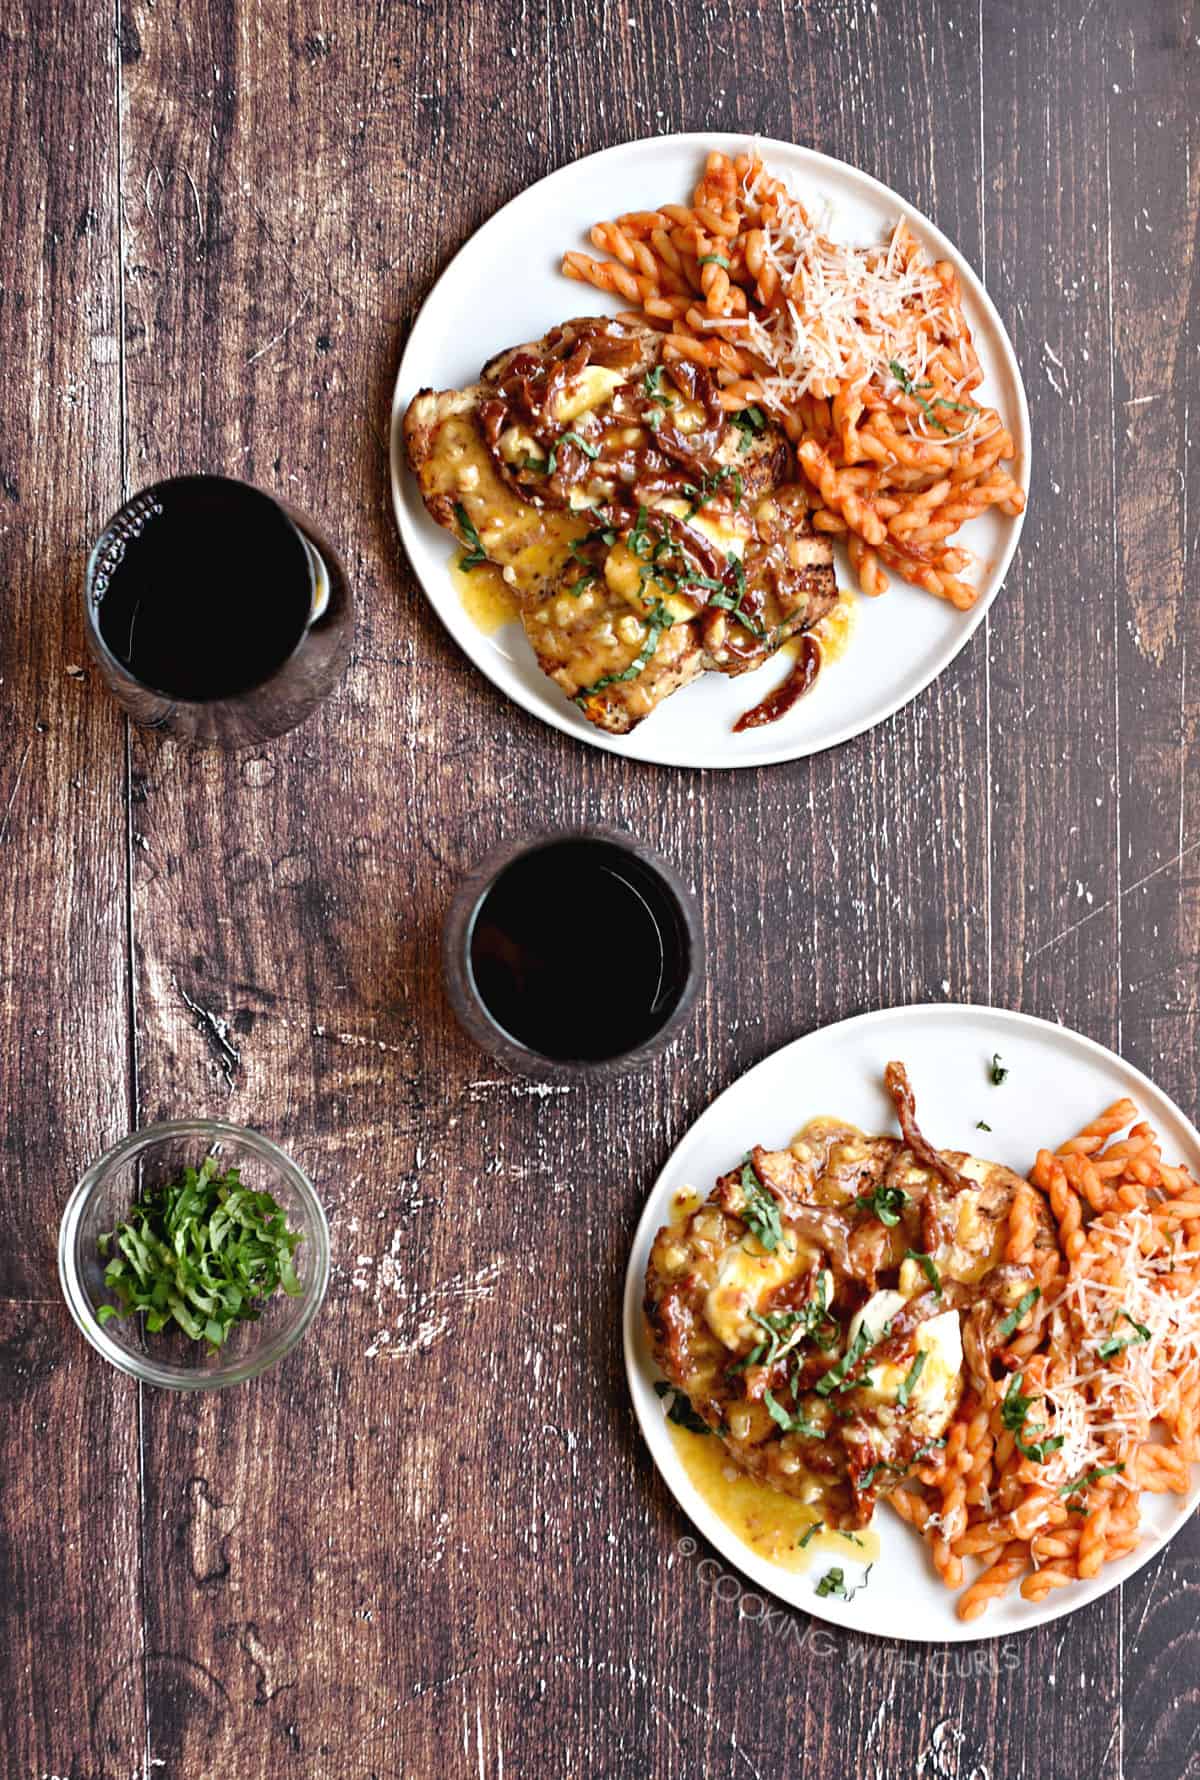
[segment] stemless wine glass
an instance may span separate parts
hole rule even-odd
[[[340,680],[348,658],[353,626],[351,592],[342,566],[330,542],[286,503],[244,482],[201,474],[160,481],[131,498],[110,520],[90,556],[84,589],[87,642],[107,687],[137,723],[203,745],[235,749],[276,737],[302,721]]]
[[[702,929],[693,893],[673,866],[657,851],[621,829],[596,825],[506,840],[487,854],[459,885],[444,919],[443,980],[452,1009],[468,1036],[511,1072],[550,1082],[602,1081],[643,1068],[674,1041],[691,1012],[704,976]]]

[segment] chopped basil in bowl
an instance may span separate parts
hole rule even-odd
[[[324,1299],[329,1270],[329,1241],[325,1215],[306,1176],[276,1145],[259,1133],[221,1121],[195,1120],[159,1124],[123,1140],[88,1169],[71,1196],[60,1231],[58,1270],[73,1318],[91,1344],[113,1364],[142,1381],[176,1389],[213,1389],[253,1377],[281,1358],[301,1338]]]

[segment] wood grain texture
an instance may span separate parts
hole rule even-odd
[[[131,1771],[145,1746],[139,1598],[141,1531],[136,1403],[128,1387],[81,1345],[58,1293],[54,1246],[66,1190],[89,1160],[129,1126],[124,734],[121,721],[86,673],[79,596],[89,540],[104,520],[119,477],[119,286],[116,229],[116,56],[109,23],[80,4],[8,8],[0,22],[0,364],[0,549],[5,595],[0,644],[0,1064],[5,1094],[0,1235],[0,1711],[5,1773],[26,1776],[54,1770],[82,1780]],[[98,1615],[96,1577],[107,1576]]]
[[[1188,618],[1188,566],[1195,563],[1200,467],[1189,433],[1196,402],[1200,324],[1195,237],[1200,198],[1200,136],[1195,99],[1200,65],[1193,16],[1187,8],[1167,7],[1153,20],[1127,20],[1112,44],[1106,138],[1112,189],[1113,394],[1115,425],[1116,658],[1119,665],[1121,838],[1118,881],[1125,1054],[1156,1079],[1170,1079],[1184,1107],[1200,1103],[1200,1070],[1195,1027],[1200,959],[1200,787],[1197,776],[1200,723],[1196,623]],[[1198,1652],[1196,1604],[1200,1596],[1200,1541],[1194,1521],[1161,1557],[1123,1591],[1122,1645],[1131,1674],[1125,1693],[1124,1749],[1127,1771],[1154,1780],[1200,1770],[1200,1697],[1192,1679]]]
[[[648,1184],[689,1121],[738,1073],[795,1034],[872,1006],[949,996],[1056,1016],[1123,1051],[1194,1109],[1200,931],[1195,562],[1195,28],[1185,6],[916,0],[902,14],[870,0],[740,7],[729,0],[348,4],[323,12],[297,0],[119,1],[117,12],[36,8],[0,29],[0,178],[6,261],[0,306],[0,525],[12,621],[2,638],[0,1009],[9,1092],[0,1266],[0,1584],[16,1633],[0,1640],[6,1774],[137,1780],[420,1780],[534,1774],[762,1780],[769,1774],[995,1780],[1042,1774],[1170,1780],[1199,1768],[1194,1668],[1198,1544],[1190,1529],[1120,1595],[1041,1632],[979,1649],[889,1648],[714,1587],[636,1436],[622,1378],[618,1307],[627,1248]],[[935,686],[885,725],[822,759],[738,775],[669,773],[582,748],[505,703],[450,645],[404,563],[390,517],[385,440],[391,384],[406,327],[444,261],[501,202],[571,157],[640,134],[711,127],[792,137],[849,160],[910,196],[982,270],[1022,358],[1037,440],[1033,504],[1021,551],[993,617]],[[188,467],[241,474],[286,494],[338,540],[360,605],[346,684],[309,725],[259,753],[220,759],[125,731],[98,689],[65,673],[83,655],[72,601],[88,538],[125,490]],[[318,1333],[259,1384],[202,1403],[137,1391],[94,1362],[54,1301],[53,1241],[64,1181],[123,1127],[181,1113],[223,1113],[266,1129],[310,1171],[331,1217],[335,1273]],[[501,835],[584,820],[626,825],[668,854],[698,890],[711,965],[708,991],[675,1052],[637,1080],[562,1092],[502,1078],[449,1021],[437,977],[437,927],[458,876]]]

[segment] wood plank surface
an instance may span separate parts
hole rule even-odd
[[[144,1754],[145,1703],[140,1620],[141,1512],[136,1394],[81,1343],[59,1295],[54,1257],[66,1190],[103,1146],[130,1127],[128,968],[125,887],[126,770],[123,721],[87,671],[78,596],[89,545],[119,492],[120,429],[116,115],[118,74],[111,23],[83,5],[8,9],[0,21],[0,365],[0,556],[5,596],[0,645],[0,1064],[4,1083],[3,1190],[0,1194],[0,1718],[5,1774],[126,1775]]]
[[[919,1780],[1171,1780],[1200,1770],[1194,1668],[1198,1540],[1190,1528],[1124,1590],[1044,1630],[978,1648],[891,1647],[714,1589],[635,1431],[623,1381],[619,1309],[626,1253],[647,1188],[673,1144],[719,1089],[791,1036],[876,1005],[948,998],[1024,1008],[1113,1044],[1195,1111],[1200,933],[1196,553],[1196,21],[1177,0],[1035,8],[1017,0],[736,4],[729,0],[312,7],[293,0],[37,7],[1,24],[0,536],[9,602],[1,650],[0,1005],[8,1094],[0,1254],[0,1588],[15,1634],[0,1641],[6,1773],[88,1780],[459,1780],[522,1775]],[[404,560],[390,515],[386,443],[391,384],[407,327],[445,260],[499,204],[570,158],[639,134],[737,128],[811,143],[894,185],[951,236],[984,275],[1022,361],[1037,450],[1029,525],[995,613],[933,688],[877,730],[820,759],[736,775],[659,770],[581,747],[507,704],[446,639]],[[125,491],[184,469],[227,470],[284,493],[340,543],[359,606],[347,682],[306,727],[259,751],[221,758],[130,731],[81,663],[77,592],[89,539]],[[267,1130],[309,1170],[330,1215],[335,1269],[319,1332],[260,1383],[197,1401],[137,1389],[92,1358],[57,1301],[53,1243],[67,1183],[132,1123],[218,1113]],[[460,874],[502,834],[587,820],[617,822],[663,849],[698,889],[709,961],[708,991],[676,1050],[634,1082],[553,1091],[505,1077],[453,1027],[438,981],[438,923]]]

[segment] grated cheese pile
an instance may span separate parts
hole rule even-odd
[[[1117,1445],[1148,1438],[1155,1419],[1176,1410],[1181,1392],[1187,1392],[1200,1374],[1200,1280],[1189,1270],[1191,1285],[1179,1290],[1181,1272],[1174,1253],[1162,1250],[1158,1232],[1145,1211],[1129,1212],[1118,1225],[1094,1224],[1090,1233],[1091,1246],[1105,1257],[1104,1277],[1074,1272],[1058,1308],[1072,1320],[1079,1360],[1075,1382],[1089,1394],[1093,1432]],[[1149,1331],[1149,1340],[1131,1341],[1119,1355],[1101,1359],[1099,1350],[1107,1341],[1134,1333],[1135,1324]]]
[[[896,361],[914,384],[924,380],[931,348],[945,340],[956,340],[965,327],[956,301],[914,245],[903,220],[898,221],[886,246],[869,248],[841,245],[815,228],[804,206],[758,164],[746,176],[743,188],[752,207],[769,206],[761,224],[766,260],[777,273],[788,298],[764,319],[746,318],[744,341],[775,373],[759,379],[768,405],[781,412],[805,394],[828,396],[845,383],[876,383],[885,394],[902,388],[890,367]],[[967,420],[959,437],[969,434],[975,421]]]

